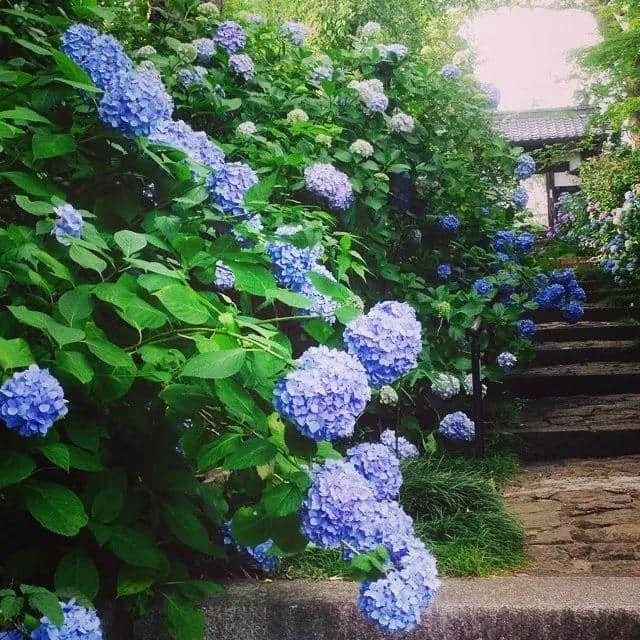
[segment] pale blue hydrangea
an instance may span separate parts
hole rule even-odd
[[[222,527],[223,543],[227,546],[233,548],[238,554],[248,565],[259,569],[266,573],[273,573],[277,568],[279,564],[279,558],[269,553],[273,546],[273,540],[269,539],[255,546],[247,546],[236,543],[231,534],[231,521],[226,521]]]
[[[535,160],[528,154],[521,154],[518,158],[516,167],[514,173],[514,177],[519,180],[524,180],[534,175],[536,168]]]
[[[473,396],[473,375],[469,372],[462,380],[462,386],[467,396]],[[481,384],[481,393],[482,397],[485,397],[487,393],[487,387],[485,384]]]
[[[95,610],[81,606],[76,604],[75,599],[71,599],[66,603],[60,602],[63,612],[64,619],[62,627],[56,627],[46,616],[40,619],[40,624],[31,634],[32,640],[102,640],[103,636],[100,621]]]
[[[525,209],[527,205],[528,201],[528,195],[526,190],[523,187],[519,186],[513,190],[512,197],[512,201],[516,209],[521,210]]]
[[[361,139],[357,139],[351,144],[349,148],[350,152],[360,156],[363,158],[368,158],[372,156],[374,152],[374,148],[368,141]]]
[[[390,384],[417,366],[417,360],[422,348],[421,326],[412,307],[407,304],[394,301],[385,301],[377,304],[365,315],[360,316],[349,323],[344,332],[344,341],[349,353],[358,358],[365,368],[372,386],[378,388],[385,384]]]
[[[241,123],[236,127],[236,134],[240,136],[240,137],[244,137],[249,138],[257,132],[257,127],[254,122],[250,121],[245,121]]]
[[[249,55],[243,54],[236,54],[230,56],[228,61],[229,69],[234,73],[246,81],[251,80],[255,74],[255,67],[253,61]]]
[[[497,108],[500,102],[501,96],[500,90],[497,87],[490,83],[482,83],[479,85],[481,91],[484,95],[487,101],[492,108]]]
[[[247,227],[248,230],[255,234],[260,233],[264,228],[260,214],[254,214],[241,221],[242,224]],[[234,237],[241,243],[246,243],[247,239],[240,233],[236,229],[232,229],[231,232]]]
[[[472,289],[481,296],[488,296],[492,293],[494,289],[494,285],[483,278],[479,278],[472,284]]]
[[[380,435],[380,442],[390,449],[400,460],[411,459],[409,458],[417,457],[419,453],[417,447],[403,436],[397,436],[394,430],[387,429]]]
[[[66,245],[70,244],[70,237],[77,238],[81,238],[84,230],[84,221],[81,215],[71,204],[66,203],[54,208],[54,212],[57,217],[52,233],[61,244]]]
[[[326,163],[317,163],[306,168],[304,174],[306,187],[308,191],[322,198],[326,199],[331,209],[337,211],[343,211],[349,208],[355,199],[353,188],[347,175],[334,167],[330,164]]]
[[[245,47],[246,43],[246,34],[240,25],[233,21],[225,21],[220,24],[214,38],[215,43],[229,53],[235,53]]]
[[[563,315],[564,319],[571,323],[577,322],[583,318],[584,314],[584,310],[581,304],[577,301],[573,300],[566,305],[563,310]]]
[[[303,315],[321,316],[324,320],[330,324],[334,324],[336,319],[335,314],[339,304],[327,295],[320,293],[307,277],[310,272],[319,273],[334,282],[336,278],[322,265],[314,265],[311,270],[307,272],[303,283],[299,288],[295,288],[295,291],[311,299],[315,303],[311,307],[300,310]]]
[[[356,469],[372,486],[375,498],[380,501],[390,501],[396,499],[402,483],[402,475],[399,460],[384,444],[365,442],[350,448],[346,453],[346,458]]]
[[[510,371],[517,363],[517,357],[513,354],[509,352],[501,352],[497,357],[496,361],[499,367],[505,371]]]
[[[288,21],[282,24],[282,30],[290,41],[297,46],[301,46],[310,32],[307,26],[301,23],[293,21]]]
[[[448,79],[454,79],[460,77],[462,71],[455,65],[450,63],[443,66],[441,70],[441,77]]]
[[[122,74],[131,71],[133,67],[133,63],[127,55],[119,41],[110,35],[100,35],[91,42],[91,50],[86,57],[82,66],[91,78],[96,86],[105,90]]]
[[[438,279],[444,280],[448,280],[452,274],[452,270],[449,264],[444,263],[439,265],[438,266],[436,271]]]
[[[192,43],[195,47],[197,52],[197,61],[204,65],[208,64],[216,52],[215,42],[209,38],[199,38],[192,41]]]
[[[460,224],[458,219],[454,214],[449,214],[440,219],[439,223],[441,228],[446,231],[450,233],[454,233],[458,231]]]
[[[70,26],[63,34],[61,40],[60,49],[70,58],[79,65],[84,65],[87,58],[91,53],[94,40],[100,35],[97,30],[87,25],[77,23]]]
[[[215,267],[215,278],[214,283],[216,288],[223,291],[226,290],[235,288],[235,277],[233,271],[226,265],[222,261],[218,260]]]
[[[387,96],[383,93],[372,93],[366,95],[363,101],[368,112],[373,113],[381,113],[385,111],[388,107],[389,101]]]
[[[535,239],[532,233],[526,232],[522,232],[516,237],[515,246],[516,251],[522,254],[529,253],[534,249]]]
[[[317,441],[330,440],[351,436],[357,419],[365,408],[371,397],[371,393],[364,368],[357,359],[344,352],[322,346],[308,348],[298,362],[297,367],[276,383],[274,390],[274,408],[292,422],[303,435]]]
[[[444,417],[441,421],[438,428],[438,433],[447,438],[453,440],[457,440],[472,441],[475,437],[475,424],[464,412],[458,411]]]
[[[391,118],[389,122],[389,128],[392,132],[401,133],[409,133],[413,132],[415,125],[414,117],[402,112],[396,112]]]
[[[485,207],[482,207],[481,210],[481,214],[483,217],[487,217],[490,215],[490,211],[489,208]]]
[[[431,384],[431,391],[443,400],[448,400],[459,394],[460,390],[460,382],[457,377],[446,373],[437,373]]]
[[[377,46],[378,51],[379,50],[381,58],[386,61],[391,60],[393,56],[397,57],[398,61],[404,59],[408,53],[408,48],[404,45],[397,43],[386,45],[382,44]]]
[[[517,322],[516,325],[517,332],[519,337],[526,338],[531,338],[535,333],[536,329],[536,325],[532,320],[528,319],[522,319]]]
[[[193,67],[180,69],[177,73],[178,80],[186,89],[194,85],[201,85],[207,76],[207,69],[202,66],[195,66]]]
[[[343,540],[345,524],[349,520],[357,505],[374,501],[373,491],[370,484],[356,470],[351,464],[343,460],[328,459],[322,466],[316,466],[312,473],[313,480],[301,509],[302,531],[309,541],[321,548],[338,548]]]
[[[238,18],[239,18],[252,25],[262,25],[267,23],[267,19],[263,14],[252,12],[243,11],[238,14]]]
[[[38,365],[32,364],[25,370],[14,373],[12,377],[6,380],[0,388],[0,416],[9,429],[15,429],[22,437],[42,436],[47,433],[55,421],[68,414],[67,401],[64,397],[64,391],[56,378],[51,375],[47,369],[41,369]]]
[[[491,241],[491,245],[496,252],[508,253],[514,249],[516,240],[516,233],[512,230],[502,230],[495,233]]]
[[[308,82],[312,85],[317,87],[321,85],[323,81],[327,80],[331,80],[334,72],[333,66],[327,63],[324,63],[314,67],[309,73],[308,78]]]
[[[254,170],[246,164],[238,162],[224,164],[218,172],[209,177],[208,184],[210,188],[212,201],[223,209],[225,213],[240,214],[244,212],[244,198],[247,191],[258,182],[258,177]]]
[[[369,21],[360,28],[360,33],[361,37],[365,39],[369,39],[376,36],[381,34],[382,29],[380,23],[373,21]]]
[[[100,118],[108,125],[124,134],[136,136],[147,136],[163,121],[170,118],[173,110],[173,101],[160,81],[151,74],[142,72],[131,72],[121,75],[113,82],[100,101],[99,110]]]
[[[293,289],[299,289],[305,284],[307,273],[313,269],[317,261],[321,257],[323,250],[322,246],[310,247],[298,247],[291,243],[283,241],[274,241],[266,244],[266,252],[272,263],[274,274],[279,285]],[[295,226],[284,226],[277,229],[275,235],[284,237],[295,234],[302,230],[302,225]]]

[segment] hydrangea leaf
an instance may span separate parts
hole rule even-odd
[[[211,554],[216,550],[212,544],[206,529],[198,517],[194,507],[185,501],[181,504],[171,503],[165,503],[163,511],[165,521],[170,530],[178,540],[190,547],[206,554]]]
[[[165,618],[167,625],[167,629],[174,640],[203,640],[205,629],[205,621],[203,613],[193,604],[187,600],[173,595],[164,594],[165,600]]]
[[[225,457],[224,468],[231,470],[240,470],[264,464],[268,462],[274,458],[278,452],[277,446],[265,439],[256,437],[250,439],[243,443],[242,447],[234,451]]]
[[[267,514],[276,517],[286,516],[291,513],[298,511],[303,501],[304,495],[300,488],[294,484],[287,483],[279,485],[268,490],[263,494],[261,502]]]
[[[49,460],[59,467],[66,471],[69,471],[70,465],[70,456],[68,447],[62,443],[48,443],[39,447],[40,452]]]
[[[0,489],[17,483],[27,478],[32,474],[36,467],[35,461],[30,457],[22,453],[10,450],[0,451]]]
[[[107,268],[107,262],[87,249],[74,243],[69,250],[69,258],[85,269],[93,270],[101,273]]]
[[[199,354],[188,360],[181,374],[186,377],[193,377],[211,379],[218,379],[230,377],[237,373],[243,366],[246,352],[242,349],[228,349],[230,350],[208,352]]]
[[[54,583],[57,590],[68,589],[78,591],[86,596],[91,600],[96,596],[99,590],[100,582],[99,574],[94,562],[89,556],[80,551],[72,551],[63,557],[57,567],[54,576]]]
[[[188,287],[180,284],[171,284],[153,293],[171,314],[178,319],[188,324],[195,325],[201,325],[207,323],[211,317],[209,312],[201,300],[198,294]]]
[[[204,472],[214,467],[224,458],[239,448],[242,444],[242,439],[240,434],[236,433],[227,433],[221,435],[213,441],[206,444],[199,451],[197,457],[197,466],[199,472]]]
[[[117,597],[132,595],[146,591],[156,580],[156,574],[149,570],[138,567],[125,566],[120,569],[117,578]]]
[[[76,147],[75,139],[71,135],[65,134],[53,134],[49,133],[35,133],[32,139],[32,150],[34,159],[46,159],[61,156],[75,151]]]
[[[146,235],[128,230],[122,230],[114,234],[114,240],[121,249],[126,257],[128,257],[142,250],[147,244]]]
[[[249,506],[245,506],[239,508],[233,515],[231,527],[231,534],[235,542],[243,545],[252,546],[258,545],[271,537],[271,520],[260,508]]]
[[[64,293],[58,300],[58,309],[69,325],[72,326],[78,321],[88,318],[91,314],[93,306],[91,295],[91,287],[88,285],[82,285]]]
[[[124,494],[122,488],[114,485],[102,488],[95,496],[91,508],[92,517],[104,523],[109,523],[115,520],[120,513],[124,505]]]
[[[46,314],[40,312],[32,311],[23,306],[7,306],[9,310],[16,319],[24,324],[28,325],[46,332],[62,347],[68,344],[83,340],[85,336],[83,331],[62,325]]]
[[[31,515],[45,528],[64,536],[75,536],[87,524],[88,519],[81,501],[75,493],[62,485],[43,481],[30,481],[26,488],[25,495],[26,506]]]
[[[58,351],[56,355],[56,362],[59,369],[72,375],[85,385],[93,379],[94,372],[85,355],[79,352],[67,351]]]
[[[233,380],[229,379],[218,379],[215,383],[216,394],[231,416],[238,420],[242,423],[251,424],[254,429],[257,429],[265,433],[268,431],[267,416],[257,404],[250,394],[240,385]]]
[[[117,557],[131,565],[156,569],[160,569],[166,566],[167,559],[157,546],[152,537],[147,533],[143,531],[122,525],[118,525],[111,528],[108,544],[110,549]]]
[[[33,363],[34,359],[30,351],[28,343],[23,338],[18,338],[7,340],[0,338],[0,365],[4,370],[25,367]]]
[[[61,627],[64,619],[62,610],[57,596],[53,593],[43,588],[38,587],[34,587],[27,595],[28,602],[31,607],[44,615],[54,624]]]
[[[275,278],[267,269],[262,266],[236,262],[231,262],[227,265],[232,271],[235,277],[235,288],[239,291],[245,291],[253,295],[266,297],[267,293],[277,287]]]

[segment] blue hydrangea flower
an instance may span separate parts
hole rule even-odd
[[[560,308],[564,302],[566,290],[564,286],[560,284],[550,284],[552,285],[545,286],[538,290],[533,297],[533,302],[537,303],[540,309],[547,310]]]
[[[330,440],[351,436],[357,419],[365,408],[371,397],[371,393],[364,368],[357,359],[344,352],[321,346],[308,348],[299,360],[298,365],[283,378],[276,382],[273,401],[275,409],[292,422],[302,434],[317,441]]]
[[[277,568],[279,564],[279,558],[268,553],[273,546],[273,541],[269,539],[253,547],[243,545],[236,543],[231,534],[231,521],[227,521],[222,525],[223,542],[226,546],[234,548],[241,558],[246,561],[248,565],[259,569],[266,573],[273,573]]]
[[[255,67],[251,57],[245,54],[236,54],[230,56],[228,61],[229,69],[234,73],[247,81],[251,80],[255,74]]]
[[[308,77],[308,81],[311,85],[316,86],[320,86],[324,80],[329,80],[333,77],[334,70],[332,65],[328,63],[323,63],[313,68],[310,72]]]
[[[439,223],[441,228],[447,232],[454,233],[458,231],[460,225],[457,217],[453,214],[449,214],[440,219]]]
[[[324,320],[330,324],[334,324],[336,319],[335,312],[339,305],[330,297],[320,293],[307,277],[310,272],[320,273],[322,275],[335,282],[334,276],[322,265],[314,265],[311,270],[306,272],[303,284],[299,288],[295,288],[295,291],[309,298],[314,301],[313,306],[300,310],[303,315],[308,315],[321,316]]]
[[[528,154],[521,154],[518,159],[514,174],[515,178],[519,180],[524,180],[534,175],[536,168],[535,160]]]
[[[215,43],[211,38],[199,38],[192,41],[192,43],[195,47],[197,52],[197,61],[204,65],[208,64],[216,52]]]
[[[502,252],[497,252],[496,255],[497,259],[501,262],[509,262],[512,260],[511,256],[506,253]]]
[[[437,266],[437,277],[442,280],[448,280],[452,274],[452,270],[449,264],[444,263]]]
[[[253,233],[258,234],[263,230],[264,226],[260,214],[253,214],[242,220],[241,222],[247,229]],[[236,229],[232,229],[231,232],[234,237],[241,243],[246,243],[247,239],[240,233]]]
[[[10,629],[12,630],[0,631],[0,640],[24,640],[25,636],[19,631],[15,629]]]
[[[496,232],[491,241],[491,245],[496,252],[500,252],[507,253],[513,249],[515,245],[516,239],[515,231],[511,230],[504,230]]]
[[[225,21],[220,24],[214,38],[215,43],[229,53],[235,53],[245,47],[246,43],[246,34],[240,25],[233,21]]]
[[[366,314],[355,319],[348,324],[343,335],[348,352],[358,358],[365,368],[372,385],[377,388],[385,384],[390,384],[417,366],[417,360],[422,348],[421,326],[412,307],[407,304],[394,301],[385,301],[377,304]]]
[[[266,252],[272,262],[274,274],[278,283],[282,286],[293,289],[299,289],[303,287],[306,281],[307,273],[312,270],[323,252],[323,248],[319,246],[313,247],[299,247],[287,242],[274,241],[266,245]],[[281,227],[276,230],[276,235],[284,237],[295,234],[302,230],[302,225]]]
[[[527,205],[528,201],[528,195],[526,190],[523,187],[519,186],[513,190],[512,197],[512,202],[516,209],[521,210],[525,209]]]
[[[575,280],[575,273],[574,269],[566,268],[568,269],[561,269],[553,271],[550,278],[552,283],[563,285],[568,285],[571,281]]]
[[[208,184],[210,188],[212,201],[223,209],[224,213],[244,214],[244,201],[245,193],[253,186],[258,183],[258,177],[254,170],[243,162],[225,163],[220,170],[209,177]]]
[[[584,310],[581,304],[577,301],[573,300],[566,305],[563,310],[563,316],[568,322],[573,323],[578,322],[584,315]]]
[[[150,142],[170,146],[184,152],[194,161],[209,167],[215,172],[220,171],[224,165],[225,155],[223,151],[208,139],[207,135],[203,131],[196,132],[184,121],[165,120],[159,123],[149,137]]]
[[[461,71],[456,65],[452,64],[445,64],[441,70],[441,77],[448,79],[454,79],[460,77]]]
[[[86,608],[76,604],[75,599],[71,599],[66,603],[60,602],[63,612],[64,619],[62,627],[56,627],[46,616],[40,619],[40,626],[33,631],[31,636],[32,640],[102,640],[103,636],[100,621],[95,610]]]
[[[517,236],[515,243],[515,247],[517,252],[521,253],[528,253],[532,251],[534,247],[535,239],[532,233],[527,232],[523,232]]]
[[[394,430],[387,429],[380,435],[380,442],[386,446],[401,460],[409,459],[418,456],[419,452],[417,447],[403,436],[397,436]]]
[[[178,79],[185,88],[188,88],[194,85],[198,85],[202,84],[208,73],[206,68],[202,66],[195,66],[192,68],[186,68],[180,69],[177,73]]]
[[[494,285],[483,278],[479,278],[472,284],[472,289],[481,296],[488,296],[492,293],[494,289]]]
[[[282,24],[282,30],[291,42],[297,46],[301,46],[304,42],[310,30],[304,24],[293,21],[288,21]]]
[[[447,400],[452,398],[459,394],[460,390],[460,382],[458,378],[450,374],[444,373],[439,373],[433,377],[434,379],[431,384],[431,391],[443,400]]]
[[[491,108],[497,108],[500,102],[501,96],[500,90],[497,87],[490,83],[480,83],[480,89],[484,95]]]
[[[159,123],[170,118],[173,110],[173,101],[160,81],[150,73],[131,72],[126,74],[122,74],[111,85],[104,95],[99,106],[99,116],[108,125],[127,135],[140,136],[148,136]]]
[[[382,44],[376,46],[380,53],[381,58],[386,61],[392,60],[392,56],[396,56],[398,60],[402,60],[408,53],[408,49],[406,46],[399,43],[394,43],[387,45]]]
[[[349,208],[355,199],[353,188],[346,174],[338,170],[330,164],[326,163],[317,163],[306,168],[304,174],[306,187],[308,191],[320,197],[326,199],[331,209],[337,211],[343,211]]]
[[[120,42],[111,35],[100,35],[91,42],[91,49],[82,65],[96,86],[105,90],[122,74],[132,70],[133,64],[131,60],[126,54]]]
[[[373,93],[367,94],[363,101],[368,112],[373,113],[381,113],[385,111],[388,107],[389,101],[387,96],[383,93]]]
[[[61,39],[60,49],[70,58],[79,65],[83,66],[87,58],[91,53],[94,40],[100,35],[97,30],[87,25],[77,23],[70,26],[64,33]]]
[[[84,221],[81,215],[71,204],[66,203],[53,209],[57,217],[56,223],[52,231],[52,233],[61,244],[66,245],[70,244],[69,237],[79,238],[82,237],[84,226]]]
[[[509,352],[501,352],[497,357],[496,361],[499,367],[505,371],[509,371],[517,364],[517,360],[516,356]]]
[[[481,215],[484,217],[488,217],[490,214],[490,212],[488,208],[486,207],[482,207],[481,210]]]
[[[4,421],[9,429],[16,429],[21,436],[28,437],[36,435],[45,435],[56,420],[66,415],[68,411],[63,389],[56,378],[51,375],[47,369],[40,369],[39,365],[32,364],[25,370],[14,373],[12,377],[6,380],[0,388],[0,416]]]
[[[575,280],[566,287],[569,297],[575,300],[585,302],[587,297],[585,290],[582,287],[581,288]]]
[[[347,460],[355,467],[357,471],[367,479],[373,488],[375,499],[382,501],[390,501],[396,499],[402,483],[402,475],[399,460],[384,444],[365,442],[350,448],[346,453]]]
[[[338,548],[343,540],[345,524],[349,520],[357,505],[374,501],[373,491],[370,484],[356,470],[351,464],[343,460],[328,459],[322,466],[315,467],[312,474],[313,480],[301,509],[302,524],[301,528],[303,533],[312,543],[321,548]]]
[[[464,412],[458,411],[444,417],[441,421],[438,428],[438,433],[447,438],[453,440],[457,440],[472,441],[475,437],[475,424]]]
[[[215,278],[214,283],[216,288],[220,290],[227,290],[235,287],[235,277],[233,271],[226,265],[222,261],[218,260],[215,267]]]
[[[528,319],[522,319],[517,322],[516,325],[518,336],[524,338],[531,338],[535,333],[536,329],[536,325],[532,320]]]

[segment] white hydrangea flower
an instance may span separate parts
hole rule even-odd
[[[466,395],[470,396],[473,395],[473,380],[471,372],[463,378],[462,385]],[[482,384],[482,397],[486,396],[487,390],[487,386],[484,384]]]
[[[409,133],[413,132],[415,126],[415,122],[413,117],[403,112],[396,112],[391,118],[389,124],[390,131],[401,133]]]
[[[460,382],[457,377],[446,373],[439,373],[432,382],[431,387],[432,392],[443,400],[447,400],[456,396],[460,391]]]
[[[332,140],[331,136],[324,134],[320,133],[315,136],[315,140],[316,142],[325,146],[328,148],[332,146]]]
[[[380,404],[394,406],[398,403],[398,395],[394,388],[388,385],[384,385],[380,388],[379,397]]]
[[[146,45],[140,48],[133,54],[137,57],[148,57],[157,53],[156,49],[150,45]]]
[[[256,133],[257,128],[254,122],[250,121],[246,121],[239,124],[236,129],[236,133],[240,136],[250,136]]]
[[[374,37],[380,35],[382,30],[381,25],[377,22],[373,21],[369,21],[362,26],[360,32],[363,39],[369,39]]]
[[[352,143],[349,148],[351,152],[364,158],[369,158],[373,154],[374,150],[372,145],[367,141],[362,139],[358,139]]]
[[[290,123],[297,122],[305,122],[309,120],[309,116],[305,111],[299,108],[295,108],[287,114],[286,118]]]
[[[197,8],[197,12],[201,15],[209,17],[217,16],[219,13],[219,9],[217,5],[213,2],[202,2]]]

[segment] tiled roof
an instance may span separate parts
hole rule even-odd
[[[554,109],[540,109],[525,111],[519,111],[497,112],[495,121],[496,127],[501,134],[512,143],[529,149],[541,147],[547,144],[554,144],[573,141],[578,139],[584,135],[590,118],[594,112],[593,108],[585,107],[569,107]]]

